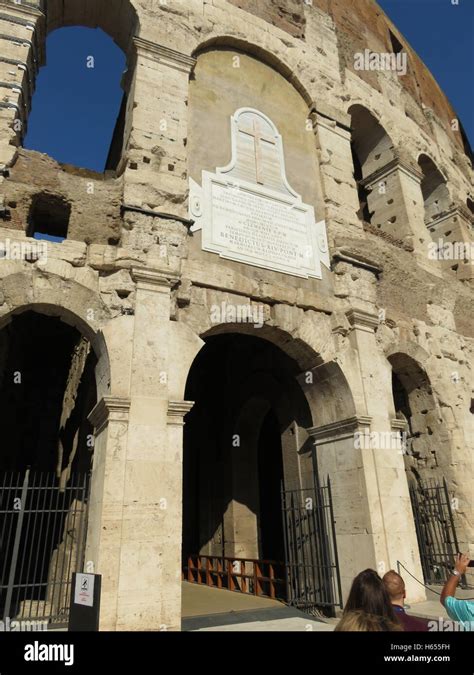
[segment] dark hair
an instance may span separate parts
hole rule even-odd
[[[354,578],[348,598],[344,609],[344,613],[348,612],[361,611],[380,617],[391,623],[397,623],[396,616],[392,606],[390,598],[383,582],[375,570],[370,569],[366,569]]]

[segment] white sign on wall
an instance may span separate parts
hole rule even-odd
[[[77,573],[76,578],[74,598],[74,603],[80,605],[91,607],[93,607],[94,587],[95,576],[92,574],[87,574]]]
[[[231,117],[232,145],[232,160],[227,167],[217,169],[215,173],[202,171],[202,187],[190,179],[190,216],[194,221],[193,231],[202,230],[202,245],[204,250],[216,253],[224,258],[301,277],[322,278],[321,264],[329,268],[330,263],[325,221],[315,222],[314,208],[302,202],[301,196],[292,189],[286,177],[282,138],[273,122],[258,110],[243,107]]]

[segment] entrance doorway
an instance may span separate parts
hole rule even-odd
[[[282,349],[266,339],[247,334],[227,333],[209,337],[190,370],[186,391],[186,400],[194,401],[194,406],[187,416],[184,432],[183,515],[183,579],[188,582],[289,602],[296,597],[302,607],[301,595],[312,599],[305,604],[314,606],[321,595],[314,585],[321,575],[315,572],[318,565],[332,571],[332,549],[323,560],[320,553],[334,533],[331,523],[328,532],[317,526],[324,519],[311,517],[311,527],[307,527],[306,503],[311,503],[316,508],[320,502],[315,493],[319,483],[314,474],[313,445],[305,430],[313,425],[308,402],[297,379],[301,369]],[[289,489],[294,497],[289,510],[287,499]],[[288,577],[292,574],[304,578],[304,583]],[[308,490],[313,490],[313,498],[308,502]],[[303,511],[305,523],[298,525]]]
[[[33,620],[49,623],[67,623],[72,572],[82,571],[85,544],[90,473],[93,453],[92,428],[87,418],[96,402],[95,369],[97,359],[89,341],[77,330],[57,318],[32,311],[12,316],[11,322],[0,331],[0,404],[4,442],[0,456],[0,618],[20,621]]]

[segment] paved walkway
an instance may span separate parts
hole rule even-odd
[[[337,621],[333,620],[318,620],[285,605],[279,601],[191,584],[184,582],[183,587],[183,613],[182,630],[195,632],[224,631],[248,632],[252,631],[289,631],[293,632],[332,631]]]
[[[182,630],[196,632],[224,631],[247,632],[253,631],[272,632],[286,631],[295,632],[322,632],[333,631],[339,619],[313,618],[278,601],[191,584],[184,582],[183,587],[183,617]],[[427,601],[407,607],[407,612],[411,615],[433,620],[441,618],[447,619],[448,615],[439,601],[439,595],[427,589]],[[474,598],[474,589],[458,589],[456,596],[461,599]],[[441,587],[435,587],[434,591],[441,592]]]

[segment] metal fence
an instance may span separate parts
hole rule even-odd
[[[449,576],[453,568],[455,557],[459,550],[447,485],[445,480],[441,483],[433,479],[410,486],[410,493],[423,572],[425,583],[434,584],[443,584]],[[462,585],[466,586],[465,577],[462,581]]]
[[[84,563],[89,480],[87,475],[72,475],[66,487],[61,488],[55,474],[28,471],[20,473],[0,472],[0,615],[4,620],[37,621],[63,625],[68,622],[72,572],[82,571]]]
[[[342,597],[331,490],[329,478],[326,486],[317,486],[313,483],[311,487],[290,489],[282,487],[283,528],[285,539],[288,603],[308,613],[316,613],[320,607],[333,608],[342,606]]]

